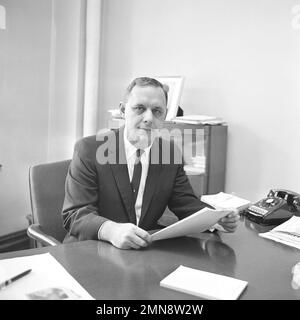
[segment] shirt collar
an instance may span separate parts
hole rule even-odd
[[[127,138],[127,130],[125,125],[124,134],[124,144],[126,156],[127,159],[129,159],[134,155],[135,155],[138,148],[137,148],[131,143],[130,142]],[[144,153],[146,157],[146,159],[148,159],[151,147],[152,147],[153,141],[152,142],[148,147],[144,149]]]

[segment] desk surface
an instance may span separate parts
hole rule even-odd
[[[224,275],[247,281],[248,286],[239,299],[300,299],[300,290],[294,290],[291,285],[292,276],[291,269],[300,259],[300,250],[286,246],[258,236],[258,231],[265,231],[255,224],[242,218],[237,231],[232,234],[223,233],[202,235],[198,238],[184,237],[154,242],[150,247],[142,250],[120,250],[105,242],[91,241],[86,241],[52,247],[33,249],[0,254],[0,259],[50,252],[83,287],[96,299],[109,300],[127,299],[142,300],[156,300],[199,299],[197,297],[160,287],[158,282],[181,265]]]

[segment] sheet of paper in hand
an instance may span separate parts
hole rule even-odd
[[[156,232],[151,235],[152,241],[190,235],[203,232],[209,229],[219,221],[223,217],[229,214],[232,210],[217,210],[205,208],[163,229]]]

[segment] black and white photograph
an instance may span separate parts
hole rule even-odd
[[[220,301],[236,300],[239,305],[244,300],[259,301],[300,300],[300,0],[4,0],[0,0],[0,302],[10,310],[18,300],[91,300],[85,310],[90,316],[118,316],[123,317],[192,315],[206,319],[230,313],[236,307],[226,302],[219,305]],[[255,312],[254,303],[249,315],[268,315],[268,308]],[[72,313],[83,312],[78,303],[72,306]],[[33,307],[24,302],[24,313]]]

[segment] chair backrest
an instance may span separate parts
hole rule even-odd
[[[65,183],[66,177],[71,160],[64,160],[64,161],[42,164],[30,167],[29,172],[29,184],[33,224],[34,223],[38,223],[42,231],[58,240],[58,241],[62,242],[66,234],[66,231],[63,227],[63,222],[61,213],[65,194]]]

